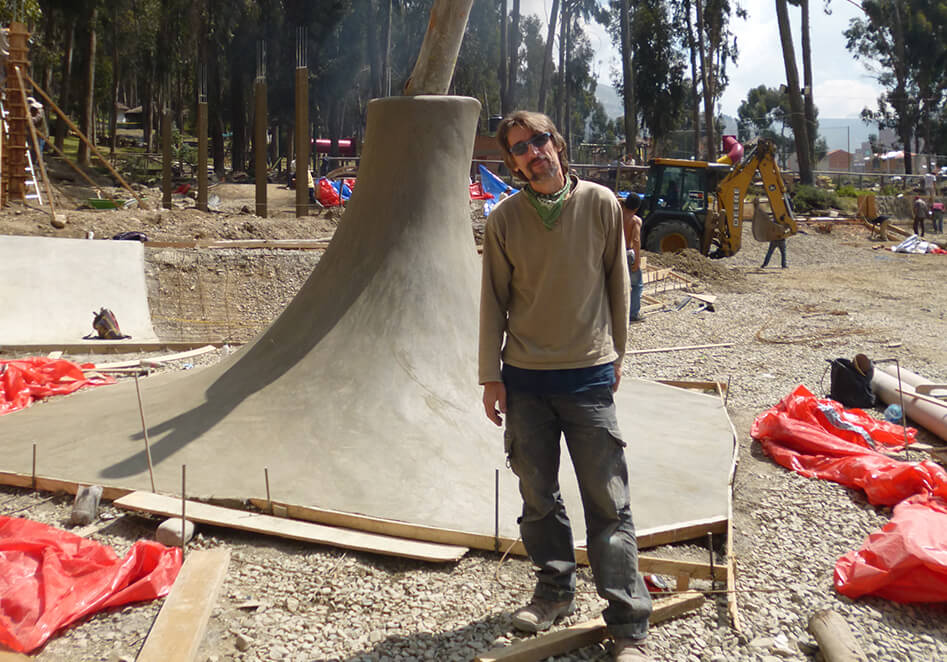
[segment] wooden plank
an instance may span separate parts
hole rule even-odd
[[[642,280],[643,284],[650,283],[665,279],[670,276],[673,270],[670,268],[659,269],[642,271]]]
[[[565,653],[600,642],[608,636],[606,626],[601,617],[593,620],[518,642],[511,646],[494,649],[476,658],[474,662],[534,662]],[[654,625],[699,608],[704,603],[704,597],[700,593],[692,592],[654,601],[650,624]]]
[[[180,571],[137,658],[137,662],[191,662],[196,659],[212,611],[225,578],[230,559],[230,551],[227,547],[191,552]]]
[[[14,652],[6,651],[0,651],[0,662],[26,662],[35,659],[26,655]]]
[[[405,539],[361,532],[215,506],[195,501],[188,501],[186,510],[188,519],[202,523],[319,544],[327,545],[367,552],[433,562],[445,562],[456,561],[467,552],[467,548]],[[113,505],[130,510],[142,511],[169,517],[180,516],[182,502],[178,498],[139,491],[125,496],[115,501]]]
[[[694,293],[688,293],[691,297],[712,305],[715,303],[718,297],[715,295],[700,294]]]
[[[728,517],[707,518],[707,519],[675,524],[664,527],[657,527],[636,532],[639,550],[672,543],[681,542],[701,538],[705,538],[707,533],[721,534],[726,532]]]
[[[50,492],[63,492],[74,495],[81,486],[90,484],[36,476],[36,490]],[[13,472],[0,472],[0,485],[33,489],[33,479],[31,475]],[[115,487],[103,486],[102,498],[106,500],[114,500],[131,493],[133,490]],[[42,463],[42,456],[38,461]]]
[[[143,243],[146,248],[198,248],[221,249],[229,248],[234,249],[262,249],[266,248],[298,250],[325,250],[331,241],[330,237],[325,239],[304,239],[282,240],[265,239],[247,240],[192,240],[170,241],[148,241]]]
[[[684,351],[713,348],[730,347],[736,344],[731,342],[729,343],[721,343],[698,345],[669,347],[650,349],[635,350],[627,351],[625,355],[632,355],[654,353],[661,353],[679,351]]]
[[[726,392],[727,388],[726,384],[721,382],[705,381],[660,380],[655,380],[659,383],[686,389],[699,390],[708,390],[716,392]]]
[[[639,555],[639,570],[644,573],[650,573],[676,577],[682,574],[692,579],[703,579],[707,580],[714,579],[719,582],[727,582],[727,577],[726,569],[720,565],[714,565],[712,577],[709,563],[684,561]]]
[[[228,341],[166,341],[144,342],[122,341],[91,341],[84,343],[35,344],[29,345],[0,345],[0,352],[14,352],[47,353],[54,350],[58,350],[68,354],[130,353],[152,351],[180,351],[198,348],[208,345],[219,347],[226,345],[238,347],[244,343]]]
[[[290,504],[252,497],[249,504],[264,511],[269,511],[270,507],[289,518],[389,536],[460,546],[494,552],[496,540],[493,536],[441,528],[331,510]],[[636,531],[639,549],[705,537],[708,532],[721,533],[726,530],[726,518],[710,518]],[[526,556],[525,547],[517,540],[502,537],[498,539],[500,550],[519,556]],[[582,546],[575,549],[577,563],[587,564],[587,552]]]
[[[162,356],[145,359],[146,363],[160,363],[194,357],[213,351],[216,347],[211,344],[206,344],[201,347],[185,351]],[[122,368],[137,368],[141,366],[142,359],[134,359],[125,361],[100,364],[95,364],[94,370],[106,370]]]

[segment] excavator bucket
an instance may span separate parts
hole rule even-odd
[[[754,211],[752,222],[753,237],[758,241],[763,242],[767,242],[785,238],[789,233],[788,227],[775,222],[773,215],[769,209],[768,204],[757,198],[753,201]]]

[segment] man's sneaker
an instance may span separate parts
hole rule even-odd
[[[644,641],[630,638],[617,638],[614,643],[613,650],[613,655],[615,662],[653,662],[652,658],[647,654],[647,649]]]
[[[515,611],[512,615],[512,622],[515,628],[522,631],[534,633],[545,631],[561,618],[574,612],[575,604],[573,600],[558,602],[549,601],[534,597],[529,604]]]
[[[640,316],[630,318],[630,323],[637,323],[644,322],[645,318],[639,315]]]

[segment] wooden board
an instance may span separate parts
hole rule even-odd
[[[211,614],[227,571],[230,559],[230,551],[227,547],[190,552],[176,579],[169,595],[162,607],[137,658],[137,662],[192,662],[196,658]]]
[[[248,501],[254,506],[266,512],[272,507],[274,511],[291,518],[385,535],[493,551],[498,541],[499,550],[521,556],[526,556],[525,547],[518,541],[502,537],[498,539],[491,536],[379,518],[325,509],[321,509],[278,502],[268,502],[264,499],[252,498]],[[669,526],[636,531],[639,549],[705,537],[708,532],[716,534],[726,532],[727,518],[713,518],[709,519],[684,522]],[[587,564],[587,553],[584,547],[577,547],[575,551],[577,563]],[[644,572],[659,572],[641,566]]]
[[[301,250],[323,250],[328,247],[331,239],[303,239],[281,240],[253,239],[255,240],[193,240],[171,241],[148,241],[143,243],[146,248],[213,248],[218,249],[223,248],[250,249],[271,248]]]
[[[188,358],[204,354],[214,350],[215,346],[210,343],[199,348],[167,355],[145,359],[146,363],[159,363]],[[142,359],[134,359],[125,361],[97,364],[92,370],[106,370],[122,368],[136,368],[140,367]]]
[[[600,617],[593,620],[519,642],[511,646],[494,649],[476,658],[474,662],[535,662],[600,642],[608,636],[604,621]],[[650,622],[653,625],[699,608],[704,602],[703,594],[692,592],[668,598],[655,600]]]
[[[91,340],[85,343],[68,343],[25,345],[0,345],[0,353],[6,352],[29,353],[45,353],[55,350],[70,354],[128,353],[152,351],[180,351],[198,348],[208,345],[219,347],[226,345],[238,347],[243,343],[220,341],[165,341],[147,342],[96,340]]]
[[[64,492],[75,495],[79,487],[88,484],[37,476],[35,489],[40,491],[53,492]],[[0,485],[24,488],[34,489],[32,475],[13,472],[0,472]],[[102,499],[107,500],[114,500],[131,493],[131,489],[103,486]],[[42,463],[41,456],[37,462]]]
[[[339,547],[361,551],[433,562],[445,562],[456,561],[468,551],[466,547],[452,546],[360,532],[215,506],[188,500],[186,510],[187,517],[191,521],[302,541]],[[169,517],[180,517],[182,501],[178,498],[145,492],[134,492],[115,501],[113,505],[130,510],[142,511]]]

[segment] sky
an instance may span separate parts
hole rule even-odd
[[[847,0],[831,0],[832,15],[824,15],[824,0],[810,0],[810,13],[814,90],[814,100],[821,118],[857,118],[864,106],[874,107],[880,88],[861,62],[855,60],[845,47],[844,31],[852,18],[862,14],[861,9]],[[731,28],[736,35],[740,55],[736,66],[729,69],[730,83],[719,104],[719,112],[736,117],[737,109],[749,90],[762,84],[775,88],[786,81],[773,0],[740,0],[748,15],[747,21],[733,17]],[[610,84],[613,71],[619,69],[618,53],[603,27],[592,24],[587,30],[596,53],[595,70],[601,84]],[[551,0],[521,0],[521,14],[537,14],[545,22],[552,4]],[[799,75],[802,76],[799,10],[789,6]]]

